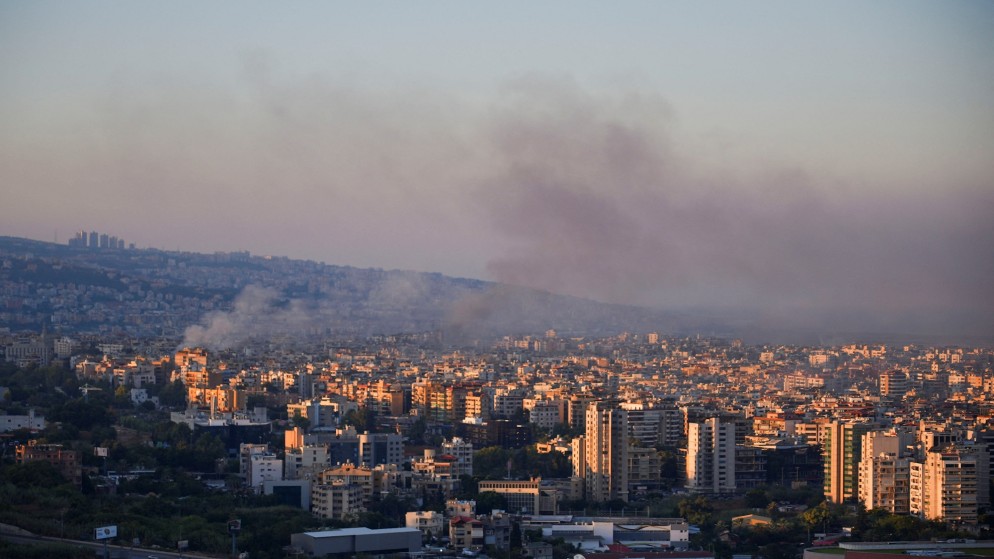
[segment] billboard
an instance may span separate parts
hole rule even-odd
[[[115,525],[109,526],[99,527],[95,529],[95,534],[94,539],[98,540],[107,539],[113,538],[117,536],[117,526]]]

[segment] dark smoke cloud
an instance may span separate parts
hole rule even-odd
[[[491,145],[501,164],[500,171],[478,191],[493,228],[513,244],[488,262],[488,271],[499,281],[612,302],[647,304],[661,307],[751,314],[755,327],[767,330],[787,329],[994,334],[994,257],[994,192],[990,187],[966,188],[960,185],[911,185],[903,192],[832,183],[836,177],[810,177],[801,169],[774,169],[756,176],[708,177],[709,162],[683,159],[674,151],[665,104],[652,112],[653,99],[602,99],[573,88],[564,92],[543,82],[518,84],[491,123]]]
[[[703,146],[662,95],[637,91],[594,92],[567,79],[528,76],[508,83],[497,99],[469,99],[417,87],[363,89],[345,76],[289,76],[263,54],[247,56],[239,87],[192,85],[168,76],[150,85],[122,74],[103,96],[80,103],[89,110],[56,115],[36,132],[41,141],[24,143],[16,133],[4,138],[0,164],[11,204],[9,228],[41,227],[36,208],[62,223],[114,222],[120,234],[143,245],[203,251],[244,250],[366,267],[406,268],[477,277],[608,302],[746,318],[755,329],[941,332],[994,336],[994,172],[981,184],[916,182],[899,188],[859,176],[822,176],[800,162],[744,165],[735,142]],[[310,301],[287,301],[264,291],[245,293],[233,312],[214,315],[188,333],[190,343],[229,344],[260,331],[319,327],[338,311]],[[487,317],[515,324],[508,309],[525,307],[517,290],[502,290],[440,310],[460,329]],[[371,301],[418,298],[427,288],[412,277],[391,280]],[[923,162],[928,178],[948,163]]]

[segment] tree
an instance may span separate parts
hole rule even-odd
[[[502,495],[492,491],[485,491],[478,494],[476,498],[476,510],[477,514],[489,514],[494,510],[507,510],[507,499]]]
[[[293,418],[291,420],[291,424],[295,427],[299,427],[302,431],[307,432],[310,426],[310,421],[308,417],[303,417],[299,411],[295,411]]]
[[[811,541],[810,533],[813,528],[819,525],[825,525],[831,516],[827,501],[823,501],[816,507],[810,508],[801,514],[801,520],[808,530],[808,540]]]
[[[160,404],[164,406],[173,407],[182,407],[186,405],[187,390],[185,385],[180,379],[166,385],[159,391],[158,396]]]
[[[678,510],[681,517],[686,518],[689,523],[701,526],[706,525],[711,523],[713,516],[713,508],[708,499],[701,495],[682,499],[678,503]]]
[[[494,446],[481,449],[475,452],[473,461],[474,475],[482,479],[503,479],[506,475],[508,461],[512,458],[513,454],[512,450],[497,446]]]
[[[55,466],[46,461],[32,461],[21,464],[5,465],[0,471],[0,478],[11,484],[20,488],[49,488],[68,483]]]
[[[764,508],[769,502],[769,498],[764,490],[756,488],[749,491],[745,494],[745,502],[748,507],[753,508]]]

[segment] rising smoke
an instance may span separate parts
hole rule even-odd
[[[987,255],[994,244],[994,191],[976,188],[864,192],[843,184],[830,187],[799,169],[769,169],[760,173],[719,176],[707,173],[709,162],[685,159],[674,149],[668,107],[658,99],[624,96],[603,99],[574,88],[542,82],[518,84],[490,124],[490,144],[502,167],[478,191],[493,228],[512,246],[489,260],[487,270],[499,281],[612,302],[752,315],[752,328],[774,331],[800,328],[860,332],[994,332],[994,260]]]
[[[970,333],[994,337],[994,220],[994,183],[929,183],[883,188],[867,177],[814,174],[800,162],[744,166],[714,145],[703,149],[684,130],[679,107],[671,107],[662,96],[638,91],[594,92],[568,79],[524,78],[510,82],[492,98],[472,101],[418,88],[371,92],[325,76],[281,78],[278,69],[256,60],[246,64],[245,82],[236,93],[183,87],[140,89],[123,82],[93,103],[95,111],[51,119],[50,141],[36,154],[28,143],[0,151],[0,168],[10,189],[12,228],[30,208],[50,207],[48,184],[72,184],[52,218],[73,222],[82,211],[94,220],[114,220],[129,239],[138,230],[156,247],[174,240],[184,248],[206,251],[240,249],[362,266],[383,266],[445,272],[604,301],[718,315],[750,316],[750,327],[770,331],[793,329]],[[213,314],[187,332],[187,343],[217,347],[269,332],[321,328],[341,311],[319,300],[289,300],[264,288],[251,288],[239,297],[232,312]],[[452,309],[436,300],[440,314],[459,330],[517,307],[518,290],[496,290],[484,296],[475,293]],[[434,296],[415,278],[398,279],[364,299],[374,305]],[[35,162],[59,160],[57,167]]]

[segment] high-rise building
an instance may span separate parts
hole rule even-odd
[[[590,404],[587,408],[585,418],[585,470],[584,475],[587,500],[601,502],[615,499],[628,500],[628,451],[629,441],[627,411],[618,407],[614,402],[601,401]]]
[[[574,395],[570,398],[567,410],[568,414],[567,419],[572,429],[579,429],[585,427],[586,415],[586,411],[589,405],[596,401],[594,398],[587,396]]]
[[[359,459],[361,464],[370,468],[382,464],[401,464],[403,460],[403,437],[395,433],[367,433],[358,434],[359,452]]]
[[[720,494],[725,493],[733,493],[736,489],[736,423],[724,421],[718,416],[688,423],[688,439],[686,459],[686,487],[692,492]]]
[[[986,453],[975,445],[951,444],[946,446],[936,447],[927,452],[923,461],[911,463],[910,511],[925,518],[959,524],[976,524],[978,520],[978,504],[981,485],[986,487],[990,480],[983,473],[988,469]]]
[[[858,497],[859,464],[862,457],[862,435],[872,430],[874,424],[850,422],[833,421],[823,425],[822,441],[825,473],[824,480],[824,493],[827,500],[836,503],[841,503]]]
[[[895,371],[883,372],[879,378],[879,393],[882,398],[886,398],[899,399],[903,398],[910,388],[910,381],[908,375],[901,371]]]
[[[913,434],[896,432],[872,431],[862,435],[862,456],[859,464],[858,477],[858,498],[867,510],[877,508],[898,514],[910,512],[910,459],[905,456],[908,444],[913,438]]]

